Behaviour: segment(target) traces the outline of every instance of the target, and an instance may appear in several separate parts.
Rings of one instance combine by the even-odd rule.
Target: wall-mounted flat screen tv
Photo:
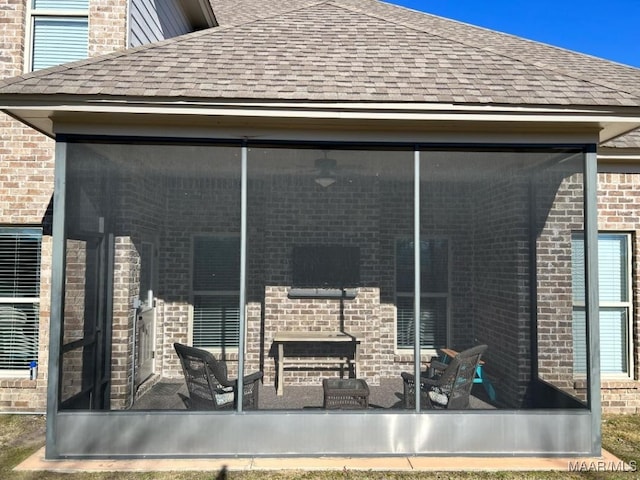
[[[333,245],[306,245],[304,246],[295,246],[293,250],[293,287],[310,288],[341,288],[356,287],[360,285],[360,247]]]

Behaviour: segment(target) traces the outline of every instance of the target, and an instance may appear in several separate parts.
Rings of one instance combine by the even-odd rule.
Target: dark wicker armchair
[[[476,369],[479,365],[482,353],[487,349],[487,345],[480,345],[459,353],[446,364],[432,360],[429,371],[434,375],[430,377],[427,373],[423,372],[420,379],[421,396],[421,405],[427,408],[454,409],[469,409],[469,399]],[[406,372],[401,373],[404,384],[404,399],[406,408],[413,408],[415,404],[415,376]]]
[[[211,410],[235,408],[237,399],[237,380],[230,380],[227,376],[227,367],[225,362],[217,360],[210,352],[178,343],[174,343],[175,350],[180,359],[189,393],[188,408],[195,410]],[[256,372],[244,377],[243,382],[243,409],[258,409],[258,382],[263,377],[263,372]]]

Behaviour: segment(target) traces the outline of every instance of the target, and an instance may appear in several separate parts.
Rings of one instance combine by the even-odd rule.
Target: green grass
[[[116,472],[90,473],[22,472],[13,471],[13,468],[44,445],[45,418],[41,416],[31,415],[0,415],[0,479],[14,480],[52,480],[56,479],[79,480],[219,480],[227,479],[248,480],[399,480],[437,479],[448,480],[486,479],[525,480],[566,479],[610,480],[617,479],[631,480],[640,477],[637,472],[588,472],[580,473],[558,472],[386,472],[338,471],[313,472],[293,471],[269,472],[260,471],[234,472],[219,471],[213,472]],[[605,415],[603,421],[603,447],[627,463],[640,465],[640,415]]]
[[[604,448],[626,462],[640,466],[640,415],[604,415],[602,426],[603,434],[603,448]]]

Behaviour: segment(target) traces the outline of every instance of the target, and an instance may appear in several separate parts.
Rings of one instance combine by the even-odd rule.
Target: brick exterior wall
[[[51,157],[51,143],[43,140],[41,135],[17,122],[4,114],[0,114],[0,194],[2,198],[0,205],[0,225],[42,225],[51,195],[53,183]],[[48,344],[49,334],[48,321],[50,293],[51,238],[45,236],[42,241],[41,268],[43,275],[41,282],[38,371],[37,380],[0,378],[0,412],[11,411],[44,411],[46,407],[46,381],[48,369]],[[0,42],[0,76],[5,77],[19,75],[23,71],[25,0],[5,0],[0,7],[0,24],[2,31]]]
[[[472,328],[478,344],[485,344],[489,346],[484,355],[486,372],[491,375],[502,405],[513,407],[522,406],[530,378],[531,345],[530,340],[531,325],[529,275],[529,244],[528,181],[524,173],[514,177],[510,175],[483,182],[474,196],[473,214],[473,253],[473,317]]]
[[[633,370],[631,379],[624,381],[602,377],[602,410],[609,413],[640,413],[640,342],[638,337],[640,330],[640,244],[637,237],[640,232],[640,173],[599,173],[598,178],[598,191],[599,227],[600,231],[631,232],[633,321],[632,325],[633,347]]]
[[[126,48],[127,44],[127,1],[121,0],[91,0],[89,10],[89,47],[88,51],[90,57],[104,54]]]
[[[66,273],[64,306],[65,318],[63,333],[63,343],[65,344],[84,338],[85,300],[86,302],[85,288],[87,250],[84,242],[77,240],[67,240],[66,245]],[[64,355],[60,365],[61,373],[60,391],[62,401],[68,400],[82,390],[82,350],[78,349]]]
[[[539,230],[536,247],[538,269],[537,273],[538,359],[538,370],[540,378],[560,389],[585,401],[585,396],[574,388],[575,377],[573,370],[573,305],[571,240],[573,232],[580,232],[583,228],[584,217],[583,206],[582,174],[571,175],[552,170],[541,176],[536,184],[536,204],[538,216],[537,223]]]
[[[538,316],[539,370],[541,378],[581,399],[586,400],[586,383],[582,375],[574,375],[572,360],[573,351],[572,336],[571,249],[567,247],[571,232],[582,230],[581,176],[565,179],[546,177],[540,184],[551,190],[559,188],[538,240],[539,285]],[[640,409],[640,377],[638,332],[640,327],[639,290],[639,245],[637,239],[640,216],[640,175],[636,173],[598,173],[598,227],[600,231],[631,233],[632,263],[633,320],[632,325],[633,351],[633,370],[629,380],[601,376],[601,398],[603,411],[609,413],[638,413]],[[563,244],[567,248],[557,248]]]
[[[37,380],[0,378],[0,412],[23,411],[44,411],[46,407],[46,382],[48,368],[51,250],[50,221],[53,186],[53,141],[5,115],[0,113],[0,196],[0,224],[20,226],[29,225],[45,225],[45,233],[42,242],[40,314],[38,372]],[[92,56],[124,48],[126,39],[126,0],[92,0],[89,21],[89,51]],[[0,42],[0,78],[12,77],[23,73],[24,63],[26,8],[27,0],[5,0],[0,5],[0,24],[2,31]]]
[[[379,334],[394,332],[394,317],[380,318],[380,291],[391,294],[392,285],[381,285],[378,273],[383,270],[393,270],[394,266],[375,261],[380,252],[381,228],[380,206],[386,189],[383,182],[373,183],[367,178],[352,178],[350,182],[338,182],[327,189],[315,184],[307,177],[276,176],[268,183],[254,185],[255,190],[268,192],[252,217],[264,219],[262,230],[255,239],[255,244],[262,243],[260,255],[266,260],[264,275],[264,341],[263,350],[267,357],[272,348],[273,335],[278,331],[304,330],[323,331],[340,331],[342,314],[345,331],[359,334],[361,357],[359,376],[376,385],[381,377],[389,376],[388,370],[393,364],[394,343],[381,343]],[[327,244],[357,246],[360,250],[361,276],[362,285],[355,299],[342,301],[334,299],[288,299],[287,293],[292,283],[292,252],[295,245]],[[334,376],[337,372],[307,371],[285,371],[285,383],[317,384],[323,376]],[[264,362],[266,381],[273,380],[273,357]]]

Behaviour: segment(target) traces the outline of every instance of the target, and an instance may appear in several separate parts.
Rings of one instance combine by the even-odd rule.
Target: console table
[[[360,341],[353,335],[343,332],[315,332],[309,331],[297,332],[288,331],[276,333],[273,340],[277,347],[277,370],[276,387],[277,395],[281,396],[284,392],[284,372],[285,364],[289,366],[307,364],[325,365],[346,364],[349,369],[353,360],[354,368],[354,376],[359,370],[359,349]],[[328,352],[323,353],[318,353],[318,356],[325,356],[334,358],[314,358],[313,360],[301,357],[298,355],[286,356],[285,343],[343,343],[348,342],[353,343],[353,352],[352,357],[343,355],[333,355]]]

